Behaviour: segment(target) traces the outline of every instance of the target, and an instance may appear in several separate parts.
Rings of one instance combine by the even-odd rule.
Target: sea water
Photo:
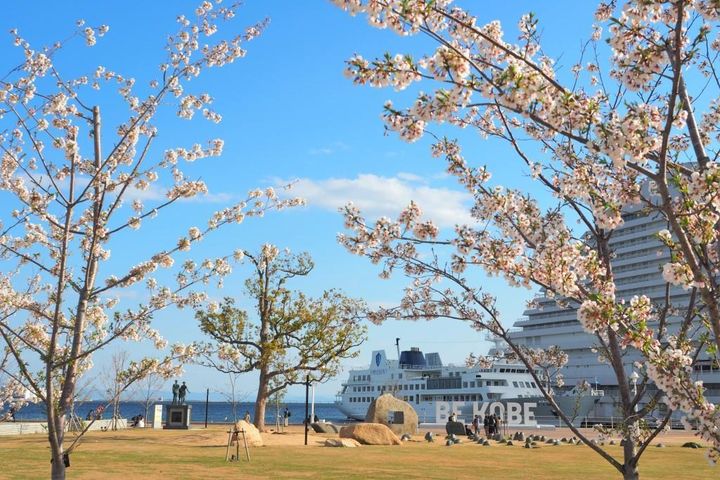
[[[242,419],[248,411],[254,419],[254,403],[243,402],[236,403],[234,410],[232,403],[212,401],[207,403],[207,415],[208,423],[231,423],[238,419]],[[151,420],[155,403],[151,403],[146,414],[144,402],[130,401],[120,401],[120,418],[130,418],[138,415],[142,415]],[[15,421],[42,421],[46,419],[45,404],[29,404],[15,413]],[[315,414],[319,419],[331,422],[341,422],[346,420],[346,416],[341,413],[332,403],[315,403]],[[87,415],[101,405],[107,406],[102,418],[112,418],[112,406],[108,406],[106,401],[93,401],[75,402],[75,414],[81,419],[85,419]],[[291,411],[290,424],[301,424],[305,415],[305,403],[281,403],[279,411],[281,418],[286,407]],[[206,401],[189,401],[188,404],[192,406],[191,421],[195,423],[205,423]],[[277,412],[275,404],[267,404],[265,419],[267,425],[275,424]],[[157,402],[164,405],[166,409],[170,402]]]

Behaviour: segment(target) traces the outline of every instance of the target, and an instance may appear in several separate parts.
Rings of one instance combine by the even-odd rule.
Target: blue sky
[[[158,151],[164,146],[187,145],[217,137],[226,140],[223,157],[208,159],[189,168],[208,183],[212,195],[165,214],[113,250],[113,265],[134,264],[155,246],[173,242],[191,226],[200,224],[213,211],[241,197],[251,188],[299,179],[299,193],[306,195],[310,204],[305,209],[268,215],[265,219],[230,228],[204,240],[197,254],[216,255],[240,247],[254,251],[267,241],[295,251],[309,250],[317,264],[311,277],[294,283],[297,288],[315,295],[328,288],[339,288],[374,305],[396,304],[405,280],[400,278],[385,282],[377,278],[377,270],[364,259],[349,255],[334,241],[343,224],[336,208],[349,200],[367,209],[369,216],[397,213],[410,199],[416,199],[427,213],[446,228],[466,218],[467,198],[445,174],[443,162],[429,155],[429,139],[408,145],[394,136],[385,136],[380,114],[386,98],[401,104],[412,94],[355,86],[342,75],[345,60],[357,52],[369,59],[387,52],[430,53],[432,45],[423,37],[404,38],[371,28],[363,17],[352,18],[325,0],[247,0],[237,19],[224,28],[235,31],[268,16],[272,21],[263,35],[248,45],[248,57],[222,70],[210,72],[195,87],[209,90],[224,120],[218,126],[198,119],[192,123],[178,122],[169,115],[161,118]],[[156,74],[166,34],[174,30],[177,13],[192,14],[196,1],[155,2],[35,1],[30,8],[17,8],[0,18],[1,33],[17,26],[24,37],[37,46],[68,37],[77,19],[84,18],[90,25],[109,24],[111,31],[90,50],[78,39],[55,60],[68,76],[91,72],[101,64],[146,83]],[[517,21],[522,14],[532,10],[539,16],[548,53],[568,66],[576,61],[582,40],[590,36],[594,2],[560,1],[463,2],[485,23],[498,18],[513,38]],[[350,367],[368,363],[371,350],[381,348],[394,352],[394,338],[401,337],[401,347],[419,346],[426,351],[439,351],[446,362],[460,363],[470,351],[484,352],[488,346],[481,335],[461,323],[440,320],[420,323],[394,322],[371,327],[360,357],[347,363]],[[475,163],[489,165],[497,183],[528,187],[527,173],[504,146],[485,141],[469,132],[452,132],[462,137],[467,156]],[[498,295],[506,325],[518,318],[532,292],[508,289],[502,281],[477,274],[476,281]],[[170,341],[189,341],[200,337],[191,312],[169,310],[158,316],[155,323]],[[224,389],[226,381],[221,375],[191,366],[184,377],[193,392]],[[9,34],[0,46],[5,71],[20,63],[19,51],[12,47]],[[226,283],[224,291],[212,295],[242,296],[243,269],[238,269]],[[318,387],[318,398],[331,400],[344,376]],[[245,375],[239,389],[254,399],[254,375]],[[103,112],[109,123],[123,112],[109,107]],[[144,349],[121,343],[112,348],[138,352]],[[100,370],[111,351],[95,358]],[[288,398],[301,397],[300,388],[291,389]],[[132,305],[134,293],[130,291],[123,300]]]

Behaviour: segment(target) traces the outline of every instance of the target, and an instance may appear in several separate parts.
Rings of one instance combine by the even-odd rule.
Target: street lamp
[[[637,382],[639,378],[639,374],[637,372],[633,371],[629,377],[633,384],[633,393],[634,407],[634,411],[637,412],[638,402],[636,398],[637,396]]]

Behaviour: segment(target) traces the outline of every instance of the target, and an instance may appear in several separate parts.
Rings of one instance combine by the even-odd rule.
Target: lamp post
[[[633,371],[629,377],[632,382],[633,386],[633,395],[634,407],[633,405],[634,412],[637,412],[638,403],[637,396],[637,382],[639,378],[639,376],[637,372]]]

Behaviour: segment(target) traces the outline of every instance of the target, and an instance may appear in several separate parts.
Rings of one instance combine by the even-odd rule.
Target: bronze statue
[[[186,395],[189,391],[187,386],[185,382],[182,382],[182,384],[179,388],[179,404],[184,404]]]
[[[178,383],[176,379],[175,382],[172,387],[172,391],[173,397],[172,404],[174,405],[178,403],[178,395],[180,388],[179,384]]]

